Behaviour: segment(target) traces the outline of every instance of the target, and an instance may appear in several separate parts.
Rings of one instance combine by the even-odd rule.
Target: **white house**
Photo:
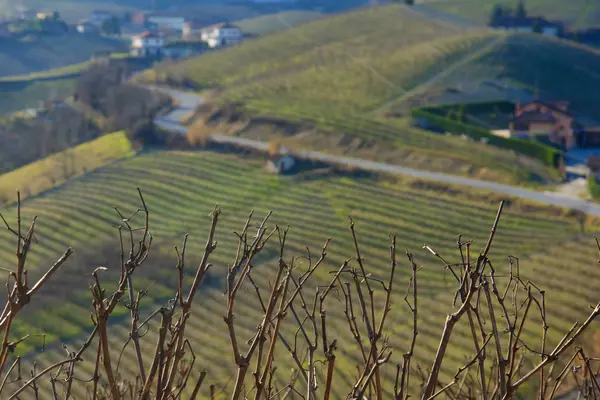
[[[157,56],[161,55],[165,44],[162,36],[147,31],[143,33],[132,37],[131,50],[131,55],[139,57],[148,57]]]
[[[92,33],[97,33],[98,29],[96,25],[87,20],[84,20],[79,22],[76,26],[77,33],[78,32],[83,34]]]
[[[147,17],[147,21],[151,23],[156,25],[159,30],[166,31],[174,31],[180,33],[184,31],[185,17],[177,16],[151,15]]]
[[[229,23],[222,23],[206,27],[201,30],[201,39],[207,43],[212,48],[234,45],[240,43],[243,37],[243,35],[240,29],[234,25]]]
[[[554,21],[549,21],[540,17],[527,17],[505,16],[507,17],[502,17],[492,23],[491,27],[502,30],[525,33],[530,33],[537,32],[544,35],[551,36],[562,36],[564,30],[564,26],[562,23]]]

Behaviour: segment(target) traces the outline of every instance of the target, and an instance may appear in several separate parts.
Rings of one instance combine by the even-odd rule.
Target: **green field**
[[[236,241],[232,231],[241,229],[245,218],[252,208],[259,218],[270,210],[274,211],[272,223],[291,225],[287,257],[303,255],[307,245],[316,253],[327,237],[333,236],[328,262],[316,275],[318,282],[329,281],[329,272],[353,254],[348,228],[348,215],[356,221],[363,255],[370,271],[377,277],[388,275],[388,233],[397,232],[399,247],[414,252],[419,262],[421,326],[416,361],[426,368],[436,345],[453,293],[450,276],[434,258],[422,249],[424,243],[431,245],[448,259],[457,261],[456,238],[459,233],[474,239],[476,252],[485,242],[498,205],[494,198],[461,192],[426,189],[406,181],[396,182],[392,179],[354,179],[332,176],[306,180],[271,175],[263,172],[264,160],[204,152],[169,152],[149,153],[109,165],[42,196],[24,201],[23,217],[27,220],[38,214],[38,241],[28,261],[32,281],[70,244],[77,254],[38,295],[13,331],[15,338],[26,332],[46,334],[47,350],[37,358],[40,369],[64,357],[64,351],[56,346],[58,340],[67,341],[71,347],[81,344],[89,324],[88,273],[101,264],[117,272],[116,230],[112,226],[118,219],[112,206],[131,213],[139,206],[135,186],[142,187],[150,211],[155,254],[135,284],[140,289],[154,281],[142,315],[174,294],[175,284],[173,244],[180,243],[185,232],[191,233],[188,251],[191,266],[196,263],[206,238],[211,208],[218,202],[223,211],[222,222],[217,230],[218,249],[211,260],[215,265],[210,284],[203,289],[189,325],[189,335],[198,357],[199,368],[209,368],[209,380],[220,388],[232,375],[229,353],[222,316],[225,311],[222,280],[226,264],[231,262]],[[592,237],[581,233],[578,220],[552,210],[521,205],[515,202],[507,208],[499,228],[492,255],[501,276],[505,274],[504,260],[508,254],[520,257],[522,278],[530,278],[547,291],[547,306],[551,310],[549,340],[553,344],[571,324],[587,312],[587,305],[597,301],[596,279],[600,279],[600,271],[595,267],[597,252]],[[394,304],[390,317],[389,343],[395,350],[391,363],[384,371],[387,397],[392,389],[396,364],[407,347],[410,331],[408,310],[402,306],[408,268],[402,262]],[[334,389],[342,397],[348,392],[353,366],[359,356],[345,327],[343,316],[332,311],[328,318],[333,328],[330,336],[338,339],[338,376]],[[472,344],[463,333],[466,326],[460,325],[443,368],[442,381],[447,382],[456,371],[457,364],[473,353]],[[250,286],[244,290],[236,311],[239,334],[248,338],[255,329],[257,315]],[[276,265],[276,243],[263,256],[254,276],[258,284],[266,288]],[[0,268],[12,268],[14,256],[13,239],[8,231],[0,231]],[[128,326],[124,322],[114,324],[113,355],[117,359],[121,344],[128,338]],[[539,332],[537,325],[526,325],[523,339],[533,346]],[[78,366],[78,374],[90,377],[95,364],[92,356]],[[143,351],[150,353],[155,348],[154,334],[148,334],[143,341]],[[286,377],[292,361],[280,356],[277,361]],[[126,375],[135,371],[135,362],[122,362],[120,371]],[[85,398],[85,384],[75,384],[74,397]],[[31,351],[35,338],[20,346],[19,354]],[[1,210],[8,219],[14,217],[15,208]],[[575,288],[579,295],[573,296],[564,288]],[[121,306],[116,315],[124,315],[128,311]]]
[[[307,24],[246,43],[238,47],[205,55],[190,61],[149,72],[143,78],[150,80],[187,76],[201,87],[222,89],[222,100],[226,102],[240,101],[251,114],[275,116],[294,122],[308,122],[326,130],[338,132],[361,139],[382,142],[389,146],[416,152],[434,159],[451,159],[469,163],[473,170],[491,169],[502,176],[497,180],[519,183],[526,182],[533,175],[552,182],[552,174],[542,166],[533,162],[519,167],[522,174],[515,174],[514,154],[451,137],[446,137],[411,128],[407,122],[385,117],[377,112],[383,107],[396,102],[457,64],[476,56],[504,39],[505,35],[479,31],[466,31],[430,20],[401,5],[390,5],[352,12]]]
[[[525,4],[529,14],[533,16],[543,16],[549,19],[555,19],[565,21],[570,27],[577,28],[583,28],[600,24],[600,3],[594,0],[573,0],[569,1],[559,0],[527,0]],[[484,24],[488,23],[492,8],[495,4],[499,4],[514,8],[517,2],[513,0],[422,0],[422,2],[436,9]]]
[[[317,12],[303,11],[288,11],[275,14],[271,14],[254,18],[240,20],[234,23],[242,30],[244,34],[257,35],[261,35],[286,30],[292,27],[316,20],[323,17],[323,14]]]

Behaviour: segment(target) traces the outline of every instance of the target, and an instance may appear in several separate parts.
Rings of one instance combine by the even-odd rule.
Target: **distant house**
[[[109,11],[101,10],[93,10],[90,15],[89,22],[97,26],[101,26],[103,23],[109,19],[114,17],[114,14]]]
[[[138,25],[143,26],[147,23],[147,19],[145,14],[142,12],[137,12],[133,14],[131,18],[131,23],[135,25]]]
[[[550,141],[568,149],[577,146],[576,133],[581,130],[581,126],[576,122],[574,116],[567,111],[568,107],[568,102],[545,103],[537,101],[521,105],[517,103],[514,116],[509,126],[510,136],[523,137],[528,137],[536,135],[546,135]]]
[[[165,44],[164,39],[161,35],[158,35],[147,31],[143,33],[132,37],[131,50],[131,55],[138,57],[156,57],[161,55]]]
[[[184,24],[182,33],[184,39],[188,40],[193,37],[198,36],[200,36],[202,32],[203,25],[202,23],[198,21],[193,20],[191,21],[186,21]]]
[[[76,26],[76,31],[82,34],[98,33],[98,27],[90,22],[89,20],[84,20],[79,22]]]
[[[509,31],[531,33],[536,32],[544,35],[553,36],[563,36],[565,29],[562,23],[547,20],[541,17],[529,17],[507,16],[503,16],[495,20],[490,26],[493,28]]]
[[[269,157],[266,167],[268,171],[272,173],[283,174],[288,173],[293,170],[293,169],[296,164],[296,160],[291,154],[287,153],[281,154],[281,153]]]
[[[206,27],[201,30],[201,39],[207,43],[212,48],[234,45],[240,43],[243,37],[241,30],[231,23],[222,23]]]
[[[53,20],[55,21],[60,19],[60,14],[57,10],[54,10],[50,11],[46,11],[38,12],[36,15],[36,19],[42,21],[49,20]]]
[[[156,15],[151,15],[147,17],[147,22],[151,23],[157,26],[159,30],[168,32],[169,31],[181,34],[183,31],[185,22],[185,18],[180,16]]]

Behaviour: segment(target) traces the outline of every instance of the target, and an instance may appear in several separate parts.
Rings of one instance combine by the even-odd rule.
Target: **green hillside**
[[[435,165],[435,158],[468,162],[473,170],[492,170],[503,176],[497,180],[523,183],[534,176],[543,181],[554,179],[545,167],[538,163],[515,163],[513,153],[464,141],[455,137],[446,137],[411,128],[408,122],[387,119],[371,114],[382,106],[394,101],[450,68],[492,46],[505,36],[484,31],[467,31],[426,18],[402,5],[391,5],[360,10],[305,24],[289,30],[246,42],[240,46],[213,53],[179,64],[166,66],[145,74],[141,79],[174,81],[185,76],[202,88],[219,88],[220,100],[226,102],[241,102],[251,114],[280,117],[293,122],[306,122],[328,131],[334,131],[360,140],[385,142],[387,146],[417,152],[416,158],[430,157],[429,165]],[[330,144],[319,143],[316,148],[336,148]],[[395,161],[409,165],[412,156]]]
[[[329,272],[354,253],[347,228],[349,215],[356,221],[366,264],[376,277],[388,274],[388,233],[398,233],[398,246],[414,251],[420,266],[421,325],[416,360],[425,367],[432,354],[453,294],[448,275],[438,261],[421,249],[426,242],[450,260],[457,260],[456,237],[462,233],[475,240],[475,248],[479,249],[487,238],[497,205],[493,196],[443,189],[428,189],[416,182],[387,179],[354,179],[332,176],[303,180],[263,173],[264,161],[256,158],[201,152],[169,152],[150,153],[106,166],[40,197],[25,201],[23,211],[25,221],[38,214],[38,242],[28,260],[31,280],[69,245],[75,246],[76,255],[37,296],[28,311],[15,327],[15,338],[25,332],[45,332],[47,351],[38,357],[38,369],[63,357],[63,351],[55,345],[59,339],[75,346],[84,340],[83,332],[89,329],[87,274],[100,265],[118,271],[117,233],[112,224],[118,221],[113,205],[128,213],[138,207],[134,186],[141,186],[150,209],[154,254],[135,282],[140,289],[154,281],[142,315],[173,294],[176,286],[172,245],[181,241],[185,232],[191,233],[188,252],[192,265],[201,253],[209,221],[207,215],[217,201],[223,210],[222,221],[217,230],[218,250],[210,260],[215,264],[210,285],[202,289],[200,307],[194,307],[189,332],[201,368],[210,367],[210,383],[224,384],[230,376],[229,359],[222,354],[230,350],[224,334],[223,276],[227,263],[231,262],[236,241],[232,231],[240,229],[246,215],[253,208],[258,217],[274,210],[273,224],[290,224],[288,257],[304,255],[306,245],[315,253],[326,238],[332,236],[327,265],[317,273],[318,281],[329,280]],[[493,258],[502,277],[505,273],[504,259],[509,254],[521,257],[521,278],[534,278],[537,284],[548,290],[547,307],[551,310],[548,340],[553,344],[598,296],[594,280],[600,278],[600,270],[592,268],[598,255],[592,237],[582,235],[577,220],[557,211],[525,205],[515,201],[508,207],[496,236]],[[331,312],[331,335],[338,338],[340,375],[336,382],[335,393],[346,393],[353,363],[359,357],[344,326],[343,315]],[[410,318],[405,307],[395,307],[390,314],[390,345],[395,348],[393,361],[384,371],[389,379],[408,344]],[[443,380],[448,381],[465,355],[472,353],[472,343],[458,334],[443,370]],[[251,335],[255,325],[255,311],[249,297],[243,297],[236,312],[239,331]],[[268,248],[253,277],[259,285],[268,285],[269,277],[276,265],[276,248]],[[0,233],[0,268],[10,268],[15,258],[11,233],[3,229]],[[127,340],[128,324],[113,325],[116,360],[120,341]],[[78,366],[78,373],[87,375],[94,371],[93,359],[87,359]],[[523,340],[528,341],[539,334],[537,325],[527,325]],[[151,333],[144,341],[144,352],[153,352],[155,342]],[[27,353],[39,339],[33,338],[20,346],[19,354]],[[126,375],[135,370],[135,363],[123,362],[120,371]],[[397,285],[405,288],[407,269],[401,267]],[[401,304],[405,289],[394,291],[394,304]],[[85,384],[77,384],[73,395],[84,398]],[[282,356],[279,370],[287,371],[291,361]],[[563,287],[578,287],[578,296],[570,297]],[[6,208],[1,211],[8,218],[14,216],[14,208]],[[244,288],[242,296],[252,296],[251,288]],[[122,305],[117,315],[128,313]],[[459,333],[468,326],[458,325]],[[570,274],[562,273],[567,265]]]
[[[530,15],[541,15],[547,18],[561,20],[565,22],[570,26],[574,28],[581,28],[600,24],[600,3],[594,0],[572,0],[568,1],[560,0],[526,0],[525,5]],[[517,1],[513,0],[422,0],[426,5],[442,11],[485,24],[489,21],[489,16],[494,5],[497,4],[515,8]]]
[[[316,20],[323,17],[323,14],[317,12],[303,11],[288,11],[275,14],[271,14],[254,18],[240,20],[234,23],[246,34],[255,35],[261,35],[286,30],[292,27]]]
[[[118,40],[99,37],[79,35],[63,35],[61,36],[33,37],[18,40],[2,38],[0,48],[0,77],[12,75],[22,75],[40,71],[63,67],[88,61],[97,51],[105,51],[122,52],[125,48],[125,44]]]

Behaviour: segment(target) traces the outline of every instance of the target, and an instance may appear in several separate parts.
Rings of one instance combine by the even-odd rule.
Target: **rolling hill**
[[[445,92],[439,95],[438,101],[447,103],[465,101],[493,100],[503,98],[514,101],[520,100],[527,101],[535,98],[551,101],[564,100],[569,101],[569,111],[581,117],[583,121],[591,120],[593,125],[600,123],[598,116],[600,109],[600,93],[592,88],[600,86],[600,51],[564,40],[531,34],[513,34],[499,37],[493,45],[486,49],[477,56],[437,77],[435,81],[424,87],[423,93],[430,92]],[[400,103],[408,99],[400,97]]]
[[[0,77],[12,75],[22,75],[71,65],[86,62],[98,51],[123,52],[126,48],[125,43],[118,40],[100,37],[77,35],[60,35],[62,36],[30,37],[19,40],[3,38],[0,47]]]
[[[444,137],[412,128],[406,118],[407,112],[401,113],[401,118],[388,118],[389,105],[396,111],[407,104],[413,106],[414,94],[428,89],[454,71],[460,72],[477,63],[482,56],[492,54],[501,43],[510,43],[516,56],[513,69],[518,72],[519,58],[540,53],[540,59],[553,61],[542,65],[550,82],[552,76],[560,76],[565,87],[579,79],[581,74],[561,56],[573,53],[585,57],[583,67],[592,66],[600,59],[593,53],[547,39],[527,38],[520,44],[520,37],[484,30],[463,28],[432,18],[410,8],[397,4],[370,8],[308,23],[292,29],[247,42],[239,46],[210,54],[179,64],[156,70],[145,75],[144,79],[174,81],[183,76],[201,88],[218,89],[221,103],[240,103],[252,114],[276,117],[295,122],[304,122],[365,140],[384,141],[400,149],[407,149],[436,158],[467,160],[475,164],[474,169],[488,168],[505,175],[501,180],[522,183],[537,175],[540,181],[552,181],[551,174],[523,166],[524,175],[516,177],[514,163],[506,161],[510,154],[488,146],[485,157],[477,159],[483,148],[455,137]],[[588,88],[570,92],[557,87],[562,84],[554,82],[545,90],[552,96],[570,100],[588,112],[592,106],[584,103],[596,96],[592,89],[595,78],[586,75],[583,81]],[[537,64],[530,66],[521,83],[535,84]],[[461,79],[470,83],[471,77],[466,74]],[[497,63],[514,61],[498,59]],[[529,43],[541,43],[537,48]]]
[[[493,196],[384,177],[350,179],[340,175],[281,177],[263,173],[264,158],[200,152],[157,151],[109,164],[42,195],[24,201],[23,219],[38,215],[37,243],[28,261],[31,280],[68,245],[74,246],[77,255],[38,294],[26,313],[15,324],[15,338],[27,333],[46,333],[46,351],[36,358],[41,369],[64,356],[59,340],[73,348],[81,344],[89,327],[88,273],[102,264],[112,271],[118,271],[117,232],[111,224],[118,221],[112,205],[127,213],[138,208],[134,186],[141,186],[150,210],[154,252],[135,282],[140,289],[153,283],[142,309],[142,318],[172,295],[176,287],[172,248],[188,231],[190,235],[188,254],[193,265],[200,255],[209,222],[207,215],[217,201],[224,212],[217,233],[219,247],[210,261],[215,264],[209,285],[202,288],[199,305],[193,309],[189,332],[201,368],[210,368],[209,380],[221,389],[231,375],[230,360],[222,354],[229,351],[223,323],[223,275],[235,249],[235,236],[230,232],[240,228],[251,208],[258,217],[274,210],[272,224],[290,224],[288,257],[304,255],[306,245],[315,252],[329,235],[334,238],[326,265],[315,276],[319,281],[331,279],[329,273],[354,253],[347,228],[349,215],[356,221],[364,259],[375,278],[388,273],[388,232],[398,233],[398,246],[414,252],[420,267],[420,333],[415,362],[427,367],[454,293],[440,262],[421,248],[425,242],[449,259],[456,260],[456,234],[466,234],[478,249],[487,238],[498,200]],[[521,278],[531,278],[548,292],[546,299],[549,315],[548,343],[554,343],[598,296],[594,280],[600,278],[600,271],[594,267],[598,253],[592,237],[582,233],[577,219],[565,212],[513,201],[507,205],[492,251],[499,275],[504,276],[507,268],[501,261],[509,254],[520,257]],[[331,312],[332,336],[338,339],[337,363],[340,370],[333,392],[346,394],[353,364],[360,357],[344,327],[343,315]],[[407,345],[410,333],[409,310],[399,306],[391,310],[389,344],[395,349],[393,361],[384,371],[384,378],[393,380],[396,365]],[[458,333],[443,369],[442,380],[449,381],[466,355],[473,354],[472,345],[461,333],[467,326],[457,325]],[[237,302],[236,319],[240,334],[252,336],[256,314],[252,301]],[[257,284],[267,286],[276,265],[277,247],[268,247],[253,276]],[[12,234],[3,229],[0,233],[0,268],[12,268],[14,256]],[[127,341],[129,326],[118,317],[129,312],[120,305],[111,329],[114,343]],[[393,302],[401,305],[408,273],[402,263]],[[42,339],[34,336],[19,346],[17,354],[27,355]],[[527,324],[522,339],[528,343],[538,336],[539,326]],[[92,357],[79,364],[77,373],[87,376],[95,369]],[[152,353],[155,343],[154,330],[144,338],[143,352]],[[74,384],[74,397],[85,398],[85,383]],[[122,362],[120,372],[126,375],[135,370],[135,362]],[[283,357],[277,361],[281,371],[287,371],[291,361]],[[6,218],[14,216],[14,206],[1,209]],[[564,288],[578,287],[578,295],[573,297]],[[243,289],[243,296],[253,296],[251,287]],[[119,357],[119,343],[113,347],[115,360]],[[391,384],[385,389],[387,396],[392,389]],[[124,361],[132,355],[126,351]]]
[[[571,28],[582,28],[600,24],[600,3],[594,0],[573,0],[569,1],[557,0],[526,0],[525,5],[530,15],[540,15],[550,19],[555,19],[565,21]],[[517,2],[514,0],[421,0],[421,2],[435,9],[452,14],[484,24],[487,24],[493,7],[498,4],[514,8]]]

